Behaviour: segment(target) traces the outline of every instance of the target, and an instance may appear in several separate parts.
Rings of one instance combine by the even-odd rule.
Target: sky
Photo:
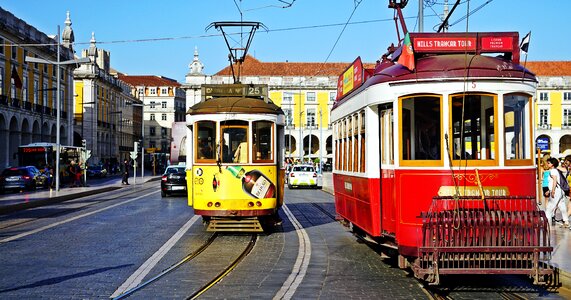
[[[228,48],[220,32],[214,28],[206,29],[212,22],[229,21],[248,21],[261,22],[267,29],[259,28],[255,35],[248,53],[264,62],[345,62],[349,64],[359,55],[364,62],[375,62],[386,50],[391,43],[398,43],[393,17],[394,11],[388,8],[388,0],[167,0],[161,1],[139,0],[110,0],[88,1],[58,0],[0,0],[0,6],[39,30],[49,35],[56,34],[58,24],[63,31],[67,11],[69,11],[76,42],[74,47],[78,56],[88,47],[93,31],[99,48],[110,52],[112,68],[129,75],[157,75],[169,77],[183,83],[196,47],[201,61],[205,66],[204,73],[211,75],[228,66]],[[527,61],[550,61],[571,60],[570,39],[566,30],[571,8],[571,1],[565,0],[551,2],[524,0],[463,0],[449,19],[449,32],[519,31],[520,38],[532,31]],[[445,0],[424,0],[424,32],[435,32],[441,20]],[[410,0],[403,12],[409,32],[418,32],[418,0]],[[232,48],[246,44],[236,33],[230,41]],[[448,0],[450,10],[455,0]],[[237,33],[236,28],[230,32]]]

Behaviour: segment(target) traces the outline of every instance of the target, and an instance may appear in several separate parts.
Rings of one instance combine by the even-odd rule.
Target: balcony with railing
[[[541,124],[539,124],[537,128],[540,130],[549,130],[553,127],[552,126],[551,124],[543,123]]]

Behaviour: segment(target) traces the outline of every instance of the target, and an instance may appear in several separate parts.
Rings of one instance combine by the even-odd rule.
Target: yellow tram
[[[194,208],[195,214],[201,215],[208,224],[208,231],[263,231],[262,223],[272,224],[278,219],[278,209],[283,203],[283,192],[285,171],[283,167],[284,153],[284,134],[285,116],[283,111],[268,98],[268,89],[266,85],[224,84],[222,85],[203,85],[202,90],[203,99],[188,109],[187,133],[191,140],[190,153],[187,157],[188,204]]]

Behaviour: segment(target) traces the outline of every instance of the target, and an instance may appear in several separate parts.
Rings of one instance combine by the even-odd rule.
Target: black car
[[[103,166],[99,165],[94,165],[92,166],[88,166],[87,171],[87,176],[90,177],[95,177],[102,178],[107,176],[107,171]]]
[[[185,166],[176,165],[174,166],[168,166],[162,176],[161,181],[161,196],[165,197],[170,194],[176,192],[187,193],[186,170]]]
[[[36,167],[32,166],[27,166],[23,167],[11,167],[4,170],[3,171],[0,176],[0,190],[4,191],[11,190],[19,191],[22,190],[34,190],[38,187],[45,187],[47,183],[47,177],[42,174]]]

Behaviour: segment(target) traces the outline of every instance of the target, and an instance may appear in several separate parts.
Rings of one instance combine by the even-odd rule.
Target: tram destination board
[[[257,98],[259,97],[268,98],[268,86],[261,84],[215,84],[213,85],[202,85],[202,93],[204,97],[234,97],[238,96],[247,97],[253,97]]]

